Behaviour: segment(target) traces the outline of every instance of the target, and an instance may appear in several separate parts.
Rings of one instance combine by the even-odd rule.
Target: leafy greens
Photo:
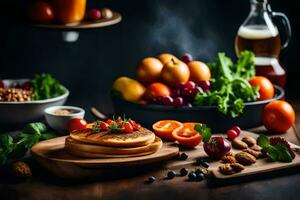
[[[49,74],[38,74],[30,81],[33,91],[33,100],[40,100],[52,98],[59,96],[65,93],[65,90],[63,86],[55,79]]]
[[[0,135],[0,166],[4,165],[9,159],[22,157],[32,146],[41,140],[45,139],[49,139],[55,137],[55,133],[48,132],[46,125],[42,123],[38,122],[34,123],[31,123],[27,125],[19,135],[19,137],[15,142],[13,138],[13,137],[7,134]]]
[[[231,59],[224,54],[226,53],[218,53],[216,60],[212,63],[208,64],[212,74],[212,87],[211,91],[197,94],[194,100],[194,105],[217,105],[219,111],[234,118],[240,115],[243,111],[245,102],[255,101],[259,97],[258,88],[251,86],[248,82],[249,79],[255,75],[254,56],[253,52],[247,51],[243,51],[237,63],[233,63]]]

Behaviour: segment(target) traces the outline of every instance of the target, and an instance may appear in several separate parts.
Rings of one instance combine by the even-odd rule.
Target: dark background
[[[81,31],[79,41],[75,43],[62,42],[61,31],[48,30],[33,28],[26,24],[24,13],[27,1],[23,0],[8,0],[0,2],[1,29],[0,34],[0,78],[16,78],[31,77],[36,73],[47,72],[52,74],[72,92],[68,103],[86,107],[96,106],[105,112],[111,112],[112,108],[109,96],[110,86],[115,78],[122,75],[134,77],[135,68],[139,60],[144,57],[155,56],[164,52],[169,52],[179,56],[185,52],[189,52],[199,59],[205,61],[211,61],[218,51],[226,51],[230,56],[235,56],[233,45],[237,30],[249,13],[249,0],[243,0],[103,0],[88,0],[88,7],[102,7],[106,6],[118,11],[123,15],[122,23],[101,29]],[[287,69],[288,73],[287,95],[289,99],[299,99],[299,94],[297,90],[299,86],[297,82],[299,64],[299,11],[296,0],[272,0],[271,2],[273,10],[284,12],[290,19],[293,31],[293,37],[288,49],[281,57],[281,61]]]

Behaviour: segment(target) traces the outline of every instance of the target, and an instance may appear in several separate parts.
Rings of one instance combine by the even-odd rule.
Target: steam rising
[[[156,21],[150,28],[148,32],[149,43],[155,46],[151,48],[154,48],[162,53],[162,51],[174,53],[178,55],[185,53],[191,53],[195,57],[199,59],[206,60],[211,60],[214,56],[217,50],[217,46],[218,38],[213,32],[207,24],[209,23],[205,20],[205,16],[201,16],[201,12],[199,8],[195,8],[197,5],[188,6],[188,8],[184,5],[185,9],[184,11],[178,12],[168,5],[164,5],[162,0],[160,3],[157,7],[156,14]],[[204,20],[204,23],[201,23],[201,20]],[[196,14],[192,13],[196,11]],[[189,12],[191,14],[189,17]]]

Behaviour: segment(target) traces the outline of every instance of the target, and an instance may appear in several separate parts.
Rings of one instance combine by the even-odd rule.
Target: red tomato
[[[202,138],[199,133],[194,130],[194,127],[196,123],[188,122],[190,123],[183,123],[183,127],[175,128],[177,129],[173,130],[172,135],[180,144],[181,145],[187,147],[192,148],[198,145],[202,140]]]
[[[295,113],[291,105],[288,103],[284,101],[280,100],[277,100],[272,102],[265,106],[263,114],[263,123],[266,128],[270,131],[272,131],[278,133],[283,133],[287,131],[293,124],[295,120]]]
[[[160,137],[171,140],[175,140],[174,139],[172,135],[173,130],[174,130],[179,127],[183,127],[183,124],[180,122],[173,120],[163,120],[156,122],[152,127],[155,133]]]
[[[114,124],[114,121],[110,119],[106,120],[106,122],[109,126],[110,125]]]
[[[141,130],[142,126],[141,128],[141,125],[130,119],[130,120],[127,121],[132,125],[134,130]]]
[[[155,98],[166,96],[170,96],[171,94],[171,89],[166,85],[162,83],[157,82],[149,85],[146,90],[145,95],[146,100],[150,100],[150,101],[154,99]]]
[[[31,20],[42,23],[49,23],[53,21],[54,17],[53,10],[51,6],[51,5],[46,2],[42,1],[36,1],[32,3],[31,3],[28,8],[28,16]]]
[[[122,123],[123,121],[121,117],[118,117],[115,121],[118,123]]]
[[[69,123],[68,130],[71,132],[75,130],[82,129],[88,128],[87,127],[87,123],[84,119],[78,118],[74,118],[70,120]]]
[[[110,125],[104,122],[101,122],[100,125],[100,129],[103,130],[108,130],[109,126]]]
[[[128,122],[127,121],[124,125],[124,132],[127,133],[132,133],[133,131],[133,126]]]
[[[255,76],[249,80],[249,82],[252,86],[256,86],[259,87],[259,91],[260,97],[256,100],[260,101],[269,99],[273,98],[275,90],[274,89],[273,85],[270,80],[262,76]]]

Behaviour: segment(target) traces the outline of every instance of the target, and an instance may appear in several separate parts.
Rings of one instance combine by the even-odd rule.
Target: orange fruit
[[[172,135],[173,130],[177,129],[175,128],[183,127],[183,124],[180,122],[173,120],[163,120],[156,122],[152,127],[154,131],[159,137],[167,139],[174,140],[173,136]]]
[[[160,77],[160,74],[163,67],[163,65],[160,60],[152,57],[147,57],[149,58],[145,58],[141,61],[136,70],[137,80],[146,85],[150,84],[151,83],[159,81]]]
[[[158,58],[162,63],[163,64],[164,64],[171,61],[173,59],[177,61],[179,61],[179,59],[175,56],[172,54],[166,53],[162,53],[164,54],[160,54],[158,57]]]
[[[202,62],[198,61],[191,61],[193,62],[189,62],[188,65],[190,72],[190,80],[195,82],[198,83],[201,81],[205,81],[210,80],[211,76],[210,70],[206,64]]]
[[[198,132],[194,130],[194,126],[198,123],[190,122],[186,122],[188,123],[183,123],[183,127],[179,127],[174,130],[173,130],[172,134],[173,138],[177,141],[183,146],[192,148],[198,145],[202,140],[202,138]]]
[[[283,133],[287,131],[293,124],[295,121],[295,113],[292,107],[288,102],[280,100],[276,100],[266,105],[264,109],[263,116],[263,123],[266,128],[270,131],[272,131],[278,133]]]
[[[275,93],[274,87],[270,80],[265,77],[261,76],[253,76],[249,81],[249,83],[253,86],[259,87],[259,91],[260,97],[256,100],[260,101],[270,99],[274,97],[274,93]]]

